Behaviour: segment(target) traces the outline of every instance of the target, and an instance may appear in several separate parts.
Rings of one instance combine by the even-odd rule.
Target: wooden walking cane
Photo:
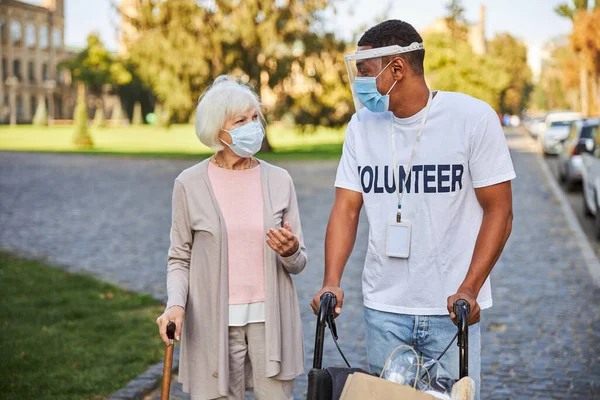
[[[174,342],[174,336],[176,327],[175,323],[172,321],[167,324],[167,334],[170,343],[166,346],[165,353],[162,384],[161,400],[169,400],[171,381],[171,375],[173,358]]]

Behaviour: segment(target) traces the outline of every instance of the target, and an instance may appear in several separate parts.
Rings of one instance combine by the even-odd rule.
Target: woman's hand
[[[167,327],[168,323],[172,321],[176,324],[175,337],[176,340],[180,340],[180,335],[182,326],[184,321],[185,311],[183,307],[179,306],[172,306],[165,311],[162,315],[157,318],[156,322],[159,327],[159,332],[162,339],[165,344],[167,345],[171,344],[167,335]]]
[[[292,233],[292,229],[288,221],[286,221],[283,227],[276,230],[271,228],[267,234],[268,238],[267,243],[273,250],[283,257],[289,257],[297,252],[299,245],[298,238]]]

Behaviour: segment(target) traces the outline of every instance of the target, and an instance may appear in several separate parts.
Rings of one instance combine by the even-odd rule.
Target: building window
[[[2,79],[4,83],[8,77],[8,66],[7,59],[3,57],[2,60]]]
[[[31,114],[34,116],[37,110],[37,101],[36,96],[31,96]]]
[[[0,41],[1,39],[2,43],[6,43],[7,41],[7,33],[6,20],[4,19],[0,19]]]
[[[13,76],[17,77],[21,82],[22,78],[21,69],[21,64],[20,60],[15,59],[14,61],[13,59]]]
[[[13,45],[20,45],[22,41],[22,36],[21,23],[18,21],[12,21],[11,24],[11,36]]]
[[[29,61],[28,66],[28,74],[29,82],[35,82],[35,66],[34,61]]]
[[[55,100],[55,106],[54,113],[55,113],[54,117],[57,118],[62,118],[63,114],[63,105],[62,98],[60,97],[56,97]]]
[[[62,30],[59,28],[54,28],[53,31],[53,48],[57,49],[61,49],[62,47]]]
[[[25,45],[30,48],[35,47],[36,43],[36,29],[34,25],[32,24],[28,24],[26,25],[25,34]]]
[[[46,26],[42,26],[39,31],[39,44],[40,48],[45,49],[49,48],[48,47],[48,27]]]
[[[23,100],[21,95],[18,95],[16,101],[17,99],[17,120],[22,120],[24,116],[24,113]]]
[[[57,84],[59,84],[63,83],[63,74],[61,69],[57,68],[56,69],[56,77],[55,79]]]
[[[45,62],[42,67],[42,81],[46,81],[48,78],[48,66]]]

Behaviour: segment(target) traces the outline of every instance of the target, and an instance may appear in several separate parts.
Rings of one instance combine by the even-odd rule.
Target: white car
[[[582,180],[583,158],[583,154],[594,150],[594,138],[597,133],[600,123],[600,119],[583,119],[574,122],[571,127],[568,139],[564,143],[563,148],[558,158],[558,174],[560,179],[565,185],[566,191],[573,191]]]
[[[595,216],[595,225],[596,237],[600,240],[600,121],[596,120],[583,121],[592,131],[592,135],[593,141],[587,141],[587,152],[582,152],[582,168],[583,204],[584,214],[587,216]]]
[[[554,154],[559,154],[562,149],[564,141],[568,138],[571,126],[574,121],[581,119],[580,114],[575,112],[552,112],[547,114],[545,121],[545,127],[540,139],[543,151],[545,155]]]

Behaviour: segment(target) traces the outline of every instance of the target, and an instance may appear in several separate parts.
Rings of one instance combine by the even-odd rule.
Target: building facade
[[[0,78],[0,123],[30,123],[39,104],[45,101],[48,120],[71,118],[74,105],[75,96],[68,72],[59,70],[58,64],[69,56],[64,44],[64,0],[43,0],[42,7],[17,0],[1,0],[0,5],[0,51],[1,55]]]

